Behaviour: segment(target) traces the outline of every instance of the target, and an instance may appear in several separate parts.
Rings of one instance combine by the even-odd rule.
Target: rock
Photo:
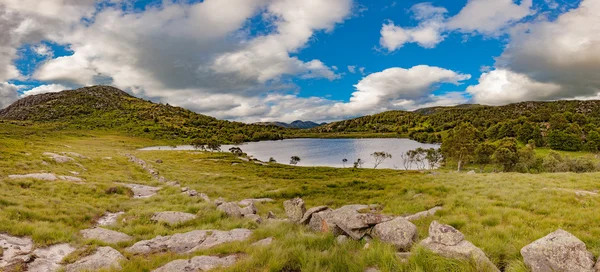
[[[236,203],[232,202],[228,202],[222,204],[217,207],[217,210],[219,210],[231,217],[235,217],[240,218],[243,216],[242,211],[242,210]]]
[[[343,244],[347,242],[348,238],[347,236],[343,235],[338,235],[336,238],[336,243],[339,244]]]
[[[195,190],[190,190],[188,191],[187,191],[189,196],[194,197],[198,195],[197,191]]]
[[[126,259],[120,252],[110,247],[99,247],[93,254],[85,257],[79,260],[74,263],[70,264],[65,267],[65,271],[69,272],[90,271],[104,269],[121,269],[119,262]]]
[[[469,171],[465,174],[472,175],[476,174],[477,173],[473,170]]]
[[[236,166],[241,164],[239,163],[234,162],[230,164],[232,165],[230,166]]]
[[[239,159],[243,161],[248,162],[250,161],[250,159],[245,157],[238,157]]]
[[[325,210],[329,209],[328,206],[318,206],[309,209],[305,212],[301,220],[300,221],[301,224],[306,224],[310,221],[312,214]]]
[[[159,159],[158,159],[154,162],[159,163],[163,163],[163,160]]]
[[[225,199],[224,199],[221,197],[219,197],[219,198],[214,201],[214,202],[216,206],[220,206],[222,204],[226,202]]]
[[[201,193],[199,196],[203,201],[207,202],[211,202],[211,200],[205,193]]]
[[[15,175],[9,175],[8,178],[13,179],[28,179],[26,178],[33,179],[47,181],[53,181],[57,180],[57,176],[53,174],[49,173],[31,173],[33,174]]]
[[[270,237],[263,239],[256,242],[250,245],[253,246],[258,246],[262,247],[265,246],[269,246],[273,241],[273,237]]]
[[[68,172],[74,175],[80,175],[80,172],[72,171],[70,171]]]
[[[181,190],[181,192],[187,192],[189,190],[188,187],[182,187]]]
[[[134,194],[134,198],[147,198],[152,196],[156,194],[158,190],[162,189],[162,187],[155,187],[143,185],[135,184],[131,184],[117,183],[124,186],[125,186],[129,188],[133,191]]]
[[[424,211],[408,216],[405,217],[407,220],[412,221],[425,217],[431,216],[435,215],[436,212],[442,209],[442,207],[438,206],[435,207],[430,209],[426,211]]]
[[[256,214],[258,211],[257,207],[253,204],[255,203],[249,203],[251,204],[246,207],[242,208],[241,207],[241,211],[242,215],[245,215]]]
[[[188,213],[171,211],[166,211],[162,212],[157,212],[152,216],[151,220],[159,222],[164,222],[170,224],[177,224],[185,222],[192,220],[196,218],[196,215]]]
[[[68,156],[75,157],[83,159],[90,159],[86,156],[82,155],[78,153],[72,152],[61,152],[62,155]]]
[[[493,263],[488,258],[482,250],[471,243],[469,241],[463,240],[453,245],[448,245],[436,242],[434,239],[450,244],[455,243],[463,235],[452,227],[451,226],[439,224],[438,222],[434,221],[430,226],[429,231],[430,229],[429,237],[419,243],[422,246],[437,254],[447,258],[463,259],[468,260],[475,260],[479,270],[488,270],[499,271]]]
[[[593,255],[586,249],[586,245],[576,237],[561,229],[558,230],[543,237],[526,246],[521,249],[521,254],[527,267],[533,272],[556,272],[577,271],[594,272],[594,267]]]
[[[301,220],[306,210],[304,201],[300,198],[295,198],[291,200],[284,201],[284,208],[286,213],[288,217],[292,222],[297,223]]]
[[[53,272],[58,271],[61,267],[60,263],[64,257],[70,254],[76,249],[68,244],[57,244],[46,248],[40,248],[33,251],[34,261],[28,264],[27,271],[32,272]]]
[[[94,228],[82,230],[80,232],[84,239],[97,240],[106,243],[113,244],[121,242],[124,242],[132,240],[132,237],[126,234],[119,232],[98,227]]]
[[[331,221],[348,235],[354,239],[359,240],[368,232],[368,228],[373,226],[393,219],[394,218],[385,215],[372,213],[359,213],[357,208],[361,206],[352,205],[342,207],[331,212]]]
[[[116,224],[117,220],[117,218],[121,215],[125,213],[121,211],[121,212],[112,213],[108,212],[103,215],[102,217],[97,220],[97,225],[100,226],[108,226]]]
[[[262,203],[273,202],[274,200],[270,198],[253,198],[251,199],[245,199],[238,202],[238,205],[243,206],[247,206],[253,203]]]
[[[365,269],[364,272],[380,272],[380,270],[374,267],[369,267]]]
[[[62,180],[67,181],[78,183],[82,183],[83,181],[83,179],[77,177],[67,176],[58,176],[58,178]]]
[[[0,268],[9,265],[14,262],[18,260],[23,260],[29,257],[24,256],[30,253],[33,247],[33,242],[30,238],[24,237],[19,237],[13,236],[6,234],[0,234],[0,249],[2,249],[2,254],[0,260]]]
[[[423,193],[418,193],[412,196],[414,197],[411,198],[415,199],[423,196]]]
[[[74,161],[74,159],[70,157],[61,155],[54,153],[48,152],[44,152],[43,155],[52,159],[56,162],[59,163],[64,163],[72,161]]]
[[[170,181],[166,183],[168,184],[166,185],[177,187],[181,186],[180,185],[178,181]]]
[[[150,240],[139,241],[132,246],[126,249],[126,251],[136,254],[147,254],[157,252],[169,251],[180,254],[185,253],[190,253],[197,250],[206,249],[229,242],[248,240],[252,234],[252,231],[247,229],[234,229],[229,231],[211,230],[199,230],[167,236],[159,236]]]
[[[581,190],[577,190],[576,192],[575,190],[575,194],[578,196],[595,196],[599,194],[595,192]]]
[[[166,183],[167,181],[167,180],[164,176],[160,176],[158,179],[159,182],[162,183]]]
[[[595,270],[593,271],[597,272],[600,272],[600,259],[599,257],[598,261],[595,266]]]
[[[274,219],[276,218],[275,214],[271,211],[269,211],[267,215],[267,219]]]
[[[331,214],[334,210],[328,209],[317,213],[315,213],[312,215],[308,225],[310,229],[316,232],[332,233],[335,235],[339,235],[344,233],[333,221]]]
[[[211,270],[220,267],[227,267],[233,265],[238,258],[234,255],[224,257],[208,256],[197,256],[192,258],[188,260],[177,260],[170,262],[163,266],[156,269],[152,272],[171,272],[206,271]]]
[[[465,239],[464,235],[453,227],[448,225],[444,225],[437,222],[438,221],[434,221],[430,224],[429,231],[429,236],[433,242],[449,246],[453,246],[459,243]]]
[[[415,243],[417,241],[418,237],[417,227],[412,223],[402,217],[398,217],[392,220],[375,225],[371,232],[372,237],[376,238],[384,242],[392,244],[399,250],[408,251],[414,242]]]
[[[246,214],[248,215],[244,215],[244,219],[245,218],[249,219],[258,224],[261,224],[262,223],[262,219],[259,215],[255,214]]]
[[[127,158],[128,156],[129,161],[135,163],[139,165],[147,172],[152,175],[155,179],[159,179],[159,173],[157,170],[153,169],[151,165],[147,164],[146,161],[145,161],[134,156],[130,154],[126,154]]]

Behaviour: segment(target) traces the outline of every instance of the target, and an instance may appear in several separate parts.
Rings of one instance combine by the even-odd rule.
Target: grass
[[[569,231],[583,241],[596,258],[600,252],[600,196],[578,196],[568,190],[600,190],[600,174],[549,173],[544,174],[494,173],[470,175],[441,169],[432,176],[429,172],[315,167],[297,167],[275,164],[264,166],[238,160],[232,154],[188,151],[136,151],[138,147],[164,144],[156,141],[95,132],[58,132],[3,125],[0,134],[0,232],[31,237],[38,247],[67,241],[81,248],[92,248],[103,244],[93,241],[84,241],[78,234],[79,230],[91,227],[97,218],[107,211],[125,211],[116,225],[109,228],[132,235],[136,241],[198,229],[216,229],[249,228],[256,231],[250,241],[235,243],[193,253],[197,255],[211,254],[215,255],[240,254],[242,259],[233,266],[219,271],[359,271],[372,266],[384,271],[478,271],[475,262],[445,259],[417,246],[407,264],[400,262],[391,246],[373,241],[368,249],[364,249],[364,241],[350,241],[339,246],[332,235],[313,233],[304,227],[284,223],[258,225],[247,220],[226,218],[210,204],[182,194],[177,187],[165,187],[154,197],[143,199],[131,199],[127,190],[107,190],[120,182],[162,186],[138,166],[128,162],[125,154],[130,153],[149,162],[167,179],[177,181],[183,186],[205,193],[213,199],[220,197],[230,200],[265,197],[275,198],[276,202],[257,205],[261,216],[272,210],[279,218],[284,216],[282,201],[301,196],[309,206],[328,205],[334,208],[347,204],[381,204],[385,214],[408,215],[440,205],[444,208],[434,216],[416,221],[420,239],[426,238],[429,225],[433,219],[456,227],[474,244],[482,249],[502,271],[526,271],[519,252],[522,247],[559,228]],[[134,241],[113,245],[129,259],[122,264],[125,271],[150,271],[172,260],[192,256],[162,253],[145,256],[134,256],[123,251]],[[78,171],[86,183],[78,184],[62,181],[10,180],[7,175],[45,172],[71,176],[71,171]],[[167,210],[188,212],[199,215],[196,220],[173,226],[151,222],[152,213]],[[44,157],[42,152],[78,152],[90,158],[59,164]],[[274,242],[267,248],[250,247],[251,243],[267,237],[275,237]],[[65,260],[71,262],[89,250],[81,249]],[[153,163],[160,158],[164,163]]]

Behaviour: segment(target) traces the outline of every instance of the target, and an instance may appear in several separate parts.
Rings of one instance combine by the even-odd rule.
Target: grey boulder
[[[395,219],[378,224],[371,230],[371,236],[380,240],[384,242],[392,244],[399,250],[408,251],[413,244],[417,241],[418,236],[417,227],[412,223],[402,217],[397,217]]]
[[[243,216],[242,210],[236,203],[232,202],[227,202],[222,204],[217,207],[217,210],[221,211],[231,217],[235,217],[240,218]]]
[[[156,252],[168,251],[181,254],[184,253],[190,253],[197,250],[210,248],[222,244],[237,241],[243,241],[248,239],[251,235],[253,231],[246,229],[234,229],[229,231],[211,230],[197,230],[185,233],[181,233],[168,236],[161,236],[148,240],[139,241],[132,246],[126,249],[126,251],[136,254],[146,254]]]
[[[153,270],[153,272],[171,272],[206,271],[211,270],[220,267],[227,267],[233,265],[238,258],[234,255],[224,257],[208,256],[197,256],[187,260],[177,260],[170,262],[165,265]]]
[[[586,245],[576,237],[560,228],[556,231],[551,233],[546,236],[539,239],[521,249],[521,254],[527,267],[533,272],[560,272],[564,271],[583,272],[594,272],[594,264],[593,255],[586,249]]]
[[[284,201],[284,208],[287,215],[289,219],[293,222],[298,223],[302,218],[306,210],[304,201],[300,198],[295,198],[291,200]]]
[[[309,223],[310,220],[312,215],[315,213],[329,209],[327,206],[318,206],[309,209],[306,211],[300,221],[301,224],[305,224]]]
[[[85,257],[73,263],[66,266],[65,269],[66,272],[93,271],[103,269],[120,269],[122,268],[119,262],[126,259],[120,252],[110,247],[99,247],[93,254]]]
[[[163,211],[165,212],[160,212],[154,213],[154,214],[151,219],[153,221],[162,222],[170,224],[177,224],[186,222],[192,220],[196,218],[196,215],[188,213],[171,211]]]
[[[119,232],[111,230],[98,227],[89,229],[81,230],[80,233],[84,239],[97,240],[105,243],[112,244],[122,242],[131,241],[132,237],[126,234]]]

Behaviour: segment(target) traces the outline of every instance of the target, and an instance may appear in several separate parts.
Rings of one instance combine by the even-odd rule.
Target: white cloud
[[[0,109],[2,109],[8,106],[18,99],[17,90],[20,89],[16,85],[5,82],[0,82]]]
[[[415,4],[411,9],[414,18],[421,21],[418,26],[410,28],[404,28],[396,25],[391,21],[389,21],[383,25],[381,31],[380,45],[389,51],[397,50],[407,43],[416,43],[425,48],[432,48],[445,39],[441,32],[444,30],[444,15],[447,11],[446,9],[432,6],[430,3]]]
[[[600,92],[600,78],[598,74],[600,67],[600,0],[583,0],[579,7],[561,15],[554,21],[549,21],[545,19],[522,25],[511,32],[510,41],[505,50],[497,60],[495,70],[482,75],[478,85],[469,87],[468,91],[474,95],[475,103],[500,104],[528,100],[547,100],[597,97]]]
[[[58,92],[69,89],[69,88],[59,84],[50,84],[46,85],[43,85],[36,87],[24,92],[21,97],[25,97],[27,96],[53,92]]]
[[[464,32],[477,32],[489,35],[497,35],[499,31],[509,25],[519,21],[525,17],[533,14],[532,5],[532,0],[522,0],[519,5],[512,0],[469,0],[466,6],[462,8],[458,14],[448,20],[447,25],[448,28]]]
[[[356,66],[352,65],[348,65],[350,66],[347,66],[347,68],[349,72],[354,74],[355,72],[356,74]]]

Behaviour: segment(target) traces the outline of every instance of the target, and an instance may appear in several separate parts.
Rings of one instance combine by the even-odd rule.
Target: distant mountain
[[[254,123],[255,125],[272,126],[276,126],[284,128],[304,129],[308,129],[324,125],[327,123],[322,123],[320,124],[315,122],[309,121],[305,121],[297,120],[290,123],[278,122],[260,122]]]
[[[32,121],[56,124],[59,128],[113,130],[124,131],[131,134],[156,138],[179,139],[185,140],[218,138],[221,142],[233,142],[282,139],[288,131],[282,128],[275,128],[227,121],[196,113],[180,107],[175,107],[168,104],[159,104],[134,97],[123,91],[109,86],[93,86],[78,89],[28,96],[17,101],[4,109],[0,110],[0,120]]]

